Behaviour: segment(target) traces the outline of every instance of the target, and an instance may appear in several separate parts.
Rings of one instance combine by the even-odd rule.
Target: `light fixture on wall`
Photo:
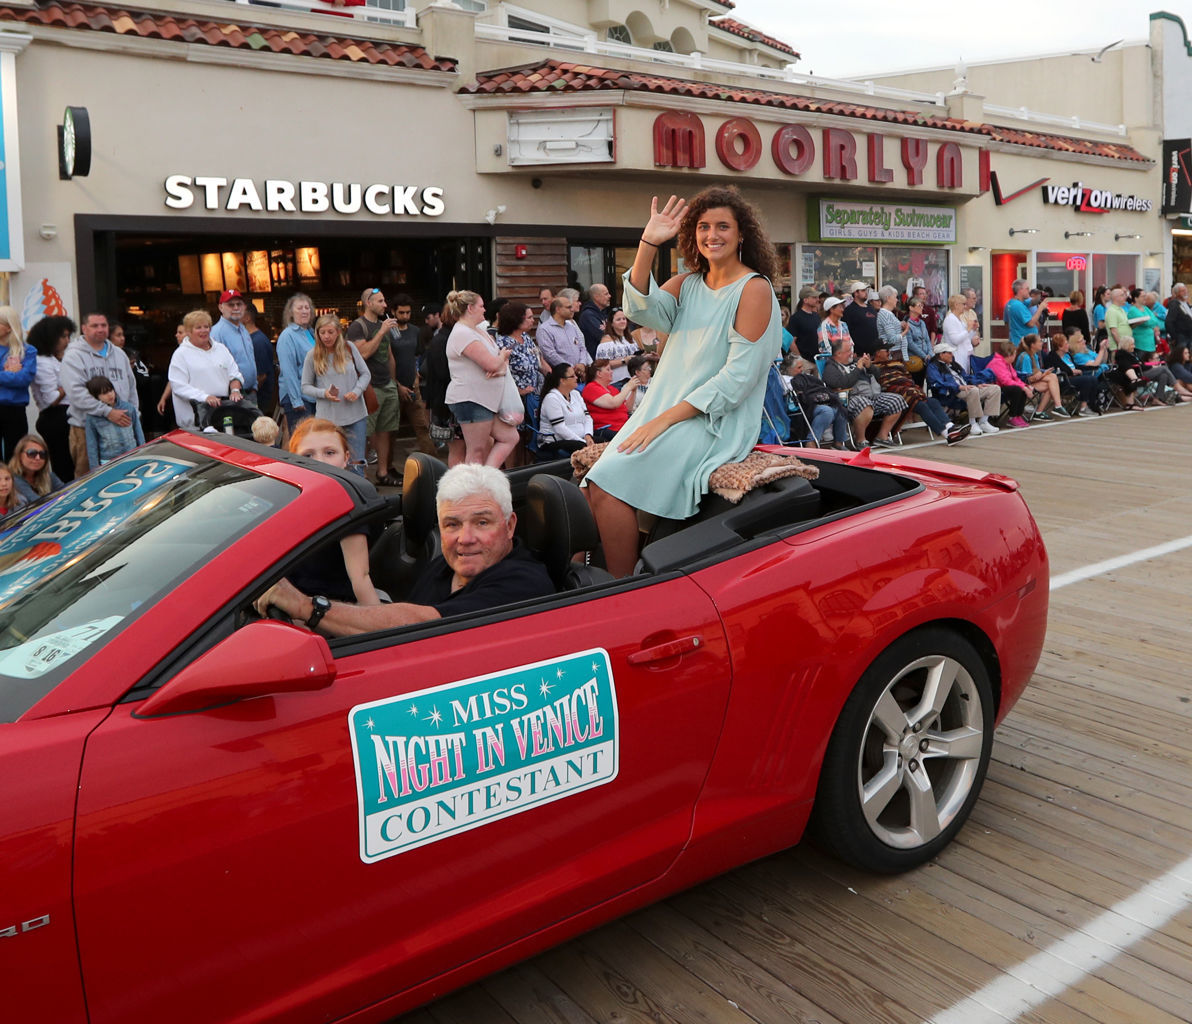
[[[1010,238],[1018,234],[1034,234],[1038,233],[1038,229],[1031,228],[1021,229],[1015,229],[1011,228],[1009,231]]]
[[[969,252],[973,252],[990,251],[990,247],[986,246],[969,246],[968,249]]]
[[[56,225],[47,223],[41,225],[38,232],[40,237],[44,240],[52,240],[57,237],[58,231]]]
[[[1141,235],[1137,233],[1127,233],[1125,234],[1115,234],[1114,237],[1115,242],[1124,239],[1137,239],[1141,237]]]
[[[494,208],[490,209],[483,215],[488,224],[493,225],[498,217],[506,212],[506,206],[502,204]]]
[[[1065,231],[1064,236],[1065,239],[1076,237],[1090,237],[1096,233],[1092,231],[1072,231],[1074,232]]]

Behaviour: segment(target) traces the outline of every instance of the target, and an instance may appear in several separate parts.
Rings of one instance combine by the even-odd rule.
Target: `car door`
[[[336,680],[321,690],[270,695],[185,714],[139,716],[137,702],[119,705],[88,741],[80,783],[75,853],[76,912],[83,973],[91,1020],[300,1021],[330,1019],[375,1002],[647,882],[667,870],[690,834],[693,807],[715,749],[729,692],[730,664],[722,626],[709,598],[685,577],[635,583],[601,597],[560,596],[545,607],[334,643]]]

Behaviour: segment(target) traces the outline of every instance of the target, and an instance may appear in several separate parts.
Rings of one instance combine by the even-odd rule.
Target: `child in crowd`
[[[0,516],[4,516],[22,506],[25,502],[21,495],[16,490],[12,474],[6,465],[0,463]]]
[[[279,447],[278,442],[280,428],[277,422],[268,416],[261,416],[254,419],[251,427],[253,440],[260,444],[271,447]]]
[[[85,424],[85,431],[89,463],[92,470],[145,443],[145,439],[136,406],[117,397],[114,385],[106,376],[98,375],[88,380],[86,385],[88,393],[107,406],[126,412],[132,421],[129,427],[118,427],[105,416],[88,413]]]

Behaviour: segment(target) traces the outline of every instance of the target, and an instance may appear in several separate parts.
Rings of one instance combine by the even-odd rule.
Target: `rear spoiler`
[[[1018,481],[1002,475],[972,468],[909,457],[883,451],[875,457],[871,448],[866,448],[859,452],[843,459],[847,464],[865,468],[869,467],[904,471],[933,478],[978,484],[987,484],[1009,492],[1016,492],[1019,488]]]

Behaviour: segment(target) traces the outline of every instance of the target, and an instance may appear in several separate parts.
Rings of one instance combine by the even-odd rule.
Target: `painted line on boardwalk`
[[[1192,904],[1192,856],[1080,928],[1018,964],[1006,969],[999,978],[932,1018],[929,1024],[1008,1024],[1047,1001],[1056,998],[1107,963],[1165,925]],[[1138,563],[1192,547],[1192,535],[1095,563],[1051,578],[1051,591]]]
[[[1192,899],[1192,859],[1191,857],[1068,936],[1006,971],[1001,977],[932,1018],[929,1024],[1006,1024],[1059,995],[1158,929],[1184,910]]]
[[[1192,535],[1190,535],[1102,561],[1052,577],[1050,583],[1050,590],[1054,591],[1078,582],[1116,570],[1139,562],[1161,557],[1192,546]]]

